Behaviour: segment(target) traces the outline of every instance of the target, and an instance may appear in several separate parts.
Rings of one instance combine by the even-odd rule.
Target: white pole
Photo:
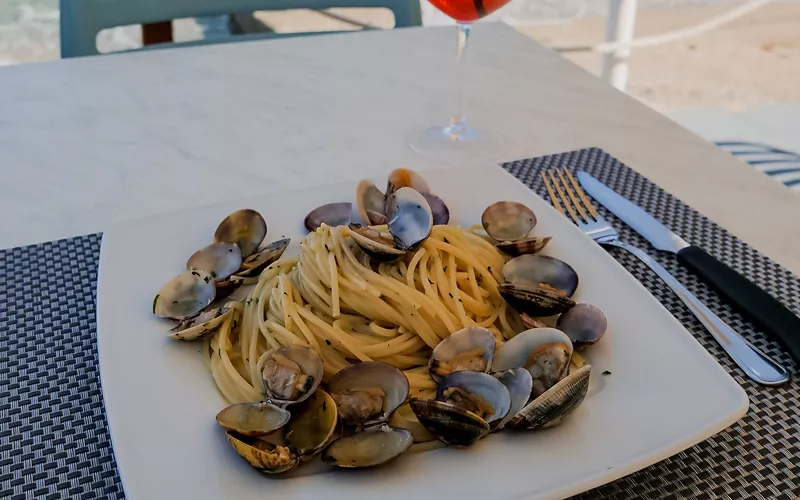
[[[622,45],[612,52],[605,53],[601,76],[604,80],[619,90],[624,91],[626,87],[629,70],[628,61],[631,49],[625,46],[633,40],[636,18],[637,0],[610,0],[606,31],[606,41]]]

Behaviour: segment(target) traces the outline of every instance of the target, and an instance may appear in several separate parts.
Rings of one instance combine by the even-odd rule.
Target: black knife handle
[[[722,295],[741,313],[763,329],[766,333],[779,342],[786,348],[796,361],[800,362],[800,319],[777,300],[758,286],[702,249],[696,246],[689,246],[678,251],[678,260],[695,272]]]

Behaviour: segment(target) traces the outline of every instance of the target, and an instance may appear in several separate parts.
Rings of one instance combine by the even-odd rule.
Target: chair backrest
[[[421,26],[421,12],[419,0],[60,0],[61,54],[63,58],[97,54],[96,37],[101,30],[126,25],[151,23],[191,17],[223,15],[233,13],[263,10],[313,9],[318,10],[337,7],[383,7],[392,11],[395,18],[395,27]]]

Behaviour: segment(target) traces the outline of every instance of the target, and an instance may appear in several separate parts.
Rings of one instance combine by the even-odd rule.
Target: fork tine
[[[570,199],[581,216],[585,222],[589,222],[590,220],[586,212],[579,201],[575,196],[570,188],[569,182],[566,179],[563,172],[568,172],[566,168],[562,167],[561,169],[555,169]]]
[[[554,187],[560,199],[564,206],[567,210],[570,216],[574,220],[575,224],[580,222],[578,214],[575,211],[570,203],[559,182],[555,175],[552,171],[549,171],[550,177]]]
[[[556,210],[564,216],[567,216],[562,207],[559,200],[553,190],[553,187],[546,174],[546,172],[542,172],[541,175],[543,179],[546,189],[551,199],[553,205]]]
[[[576,181],[572,175],[569,170],[566,170],[567,175],[575,191],[578,195],[585,206],[594,219],[598,219],[599,215],[592,204],[589,200],[582,188]]]

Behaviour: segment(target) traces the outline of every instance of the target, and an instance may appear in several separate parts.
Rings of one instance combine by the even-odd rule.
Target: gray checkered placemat
[[[100,235],[91,235],[37,245],[0,251],[0,480],[0,499],[48,498],[124,498],[110,443],[98,375],[94,307]],[[734,426],[704,442],[654,466],[579,496],[583,499],[684,498],[778,499],[792,500],[800,496],[800,383],[797,379],[798,367],[782,350],[727,307],[691,274],[679,267],[671,255],[652,252],[673,273],[719,315],[746,335],[750,340],[788,366],[796,376],[791,383],[779,388],[762,388],[744,377],[678,299],[639,262],[625,253],[613,253],[689,329],[747,391],[751,404],[748,414]],[[699,244],[777,296],[797,312],[800,305],[800,283],[797,278],[599,149],[589,149],[506,164],[505,168],[541,195],[545,192],[538,173],[543,169],[561,165],[585,170],[645,208],[692,243]],[[647,243],[621,223],[615,224],[625,240],[647,249]],[[613,216],[600,209],[604,216],[617,223]]]

